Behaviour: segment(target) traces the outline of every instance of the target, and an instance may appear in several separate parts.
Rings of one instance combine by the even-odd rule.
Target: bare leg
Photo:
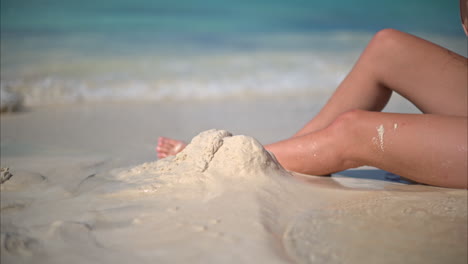
[[[393,30],[383,30],[377,34],[363,53],[353,69],[317,116],[312,120],[292,138],[265,147],[275,154],[282,165],[291,170],[306,173],[320,175],[362,165],[375,166],[420,182],[445,186],[466,187],[466,147],[467,83],[467,62],[465,58],[426,41],[404,33]],[[392,115],[381,113],[367,114],[345,113],[354,109],[381,111],[390,98],[392,91],[399,93],[417,106],[425,115]],[[387,147],[384,155],[376,155],[375,151],[370,151],[369,141],[380,141],[377,129],[382,125],[384,142],[396,142],[392,147]],[[401,127],[397,142],[392,137],[388,138],[394,132],[389,132],[394,124]],[[354,126],[345,121],[350,119],[363,130],[353,130]],[[444,176],[457,179],[443,179]],[[361,154],[356,159],[356,153]]]
[[[364,165],[374,166],[422,183],[455,188],[467,188],[467,117],[462,117],[426,114],[397,114],[361,111],[350,111],[340,116],[327,128],[319,131],[276,143],[266,147],[275,154],[278,160],[285,168],[302,173],[320,175]]]
[[[284,167],[290,170],[312,174],[325,174],[363,165],[375,166],[420,182],[449,187],[466,187],[466,172],[467,144],[466,140],[467,90],[467,62],[465,58],[424,40],[395,30],[383,30],[377,34],[363,53],[352,70],[317,116],[312,120],[292,138],[266,146],[268,150],[272,151]],[[425,115],[413,115],[374,113],[362,111],[349,111],[355,109],[374,111],[381,111],[390,98],[392,90],[407,98],[422,111]]]
[[[330,124],[341,114],[354,109],[373,111],[381,111],[387,103],[393,90],[405,97],[418,107],[423,113],[442,114],[462,116],[466,116],[467,112],[467,59],[436,45],[411,35],[391,29],[386,29],[377,33],[363,53],[353,68],[320,112],[298,132],[293,136],[299,136],[325,128]]]

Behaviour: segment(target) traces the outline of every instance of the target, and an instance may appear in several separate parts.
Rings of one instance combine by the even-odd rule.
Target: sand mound
[[[117,173],[118,179],[140,185],[139,192],[159,192],[173,188],[180,188],[189,187],[192,191],[215,192],[221,192],[224,187],[234,188],[239,185],[243,189],[262,185],[268,179],[271,174],[280,175],[289,174],[276,160],[272,154],[265,150],[259,142],[251,137],[239,135],[235,136],[225,130],[208,130],[193,138],[190,144],[182,151],[175,156],[153,162],[140,165],[131,169]],[[249,186],[240,185],[242,181],[249,181]],[[236,185],[231,185],[234,181]]]

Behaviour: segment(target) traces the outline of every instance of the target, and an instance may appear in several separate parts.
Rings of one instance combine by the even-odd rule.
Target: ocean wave
[[[266,35],[236,40],[248,45],[233,46],[225,45],[217,48],[194,41],[169,39],[162,42],[157,38],[146,43],[140,39],[133,40],[133,45],[124,45],[115,39],[100,38],[96,39],[87,35],[76,35],[42,39],[28,38],[22,42],[13,36],[2,40],[1,75],[1,84],[2,92],[8,90],[21,96],[26,106],[96,102],[131,101],[193,100],[216,99],[235,97],[254,97],[313,94],[319,92],[332,92],[350,70],[367,43],[372,38],[372,34],[355,32],[318,32],[310,35],[292,34]],[[466,56],[466,39],[457,37],[428,35],[423,35],[426,39]],[[225,38],[226,44],[236,38]]]
[[[139,100],[151,101],[170,100],[192,100],[215,99],[231,97],[247,97],[293,95],[334,89],[344,77],[352,64],[354,53],[346,56],[333,56],[325,54],[243,54],[211,56],[207,55],[188,58],[167,57],[145,62],[140,59],[126,59],[105,70],[103,64],[109,64],[105,60],[99,61],[74,62],[77,66],[74,71],[69,61],[63,62],[63,67],[57,66],[56,60],[54,72],[43,69],[51,69],[45,64],[38,65],[28,72],[14,76],[7,76],[1,80],[1,88],[21,94],[26,105],[32,106],[52,104],[62,104],[88,102],[132,101]]]

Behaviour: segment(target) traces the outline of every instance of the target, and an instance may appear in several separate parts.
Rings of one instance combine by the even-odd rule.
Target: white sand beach
[[[330,177],[306,176],[285,171],[261,145],[287,137],[293,133],[316,113],[328,94],[317,94],[313,101],[310,97],[186,102],[87,104],[30,108],[18,113],[9,113],[1,116],[1,167],[8,167],[13,176],[1,184],[1,263],[425,263],[466,263],[468,259],[467,191],[441,188],[409,183],[397,176],[372,168],[361,168],[335,174]],[[177,156],[157,161],[154,149],[158,136],[169,136],[189,141],[195,137],[190,145]],[[397,99],[386,109],[412,112],[416,110]]]
[[[467,39],[460,24],[458,1],[290,1],[278,0],[216,1],[124,0],[102,1],[87,0],[35,1],[2,0],[0,11],[0,264],[102,264],[220,264],[359,263],[468,264],[468,191],[416,184],[391,173],[370,167],[348,170],[324,177],[287,172],[263,146],[290,137],[314,117],[347,75],[375,34],[384,28],[392,28],[421,37],[467,57]],[[155,149],[160,136],[192,142],[176,156],[158,160]],[[372,141],[383,151],[390,141],[390,135],[405,124],[377,125]],[[386,112],[419,113],[417,109],[398,95],[393,95]],[[446,65],[428,58],[423,63],[440,65],[446,75]],[[412,72],[414,67],[402,63],[400,68]],[[449,93],[451,84],[443,83],[441,88]]]

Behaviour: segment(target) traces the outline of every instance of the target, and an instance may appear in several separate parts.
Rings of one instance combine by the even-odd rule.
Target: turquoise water
[[[85,101],[128,100],[151,100],[239,96],[255,96],[309,93],[334,88],[347,72],[372,35],[380,29],[389,27],[424,36],[461,53],[466,42],[460,24],[458,1],[420,0],[375,1],[371,0],[344,1],[286,0],[244,0],[236,1],[214,0],[126,0],[75,1],[67,0],[1,0],[1,87],[22,92],[29,104],[61,103]]]
[[[75,1],[71,0],[44,0],[40,1],[20,0],[1,0],[1,25],[2,33],[48,34],[72,34],[76,32],[88,32],[108,34],[126,34],[138,32],[152,34],[197,34],[222,35],[228,33],[303,32],[336,30],[367,31],[375,31],[382,28],[391,27],[407,31],[419,31],[444,34],[460,34],[458,10],[458,1],[428,0],[389,0],[379,1],[369,0],[339,1],[295,0],[240,0],[236,1],[224,0],[102,0],[98,1],[88,0]]]

